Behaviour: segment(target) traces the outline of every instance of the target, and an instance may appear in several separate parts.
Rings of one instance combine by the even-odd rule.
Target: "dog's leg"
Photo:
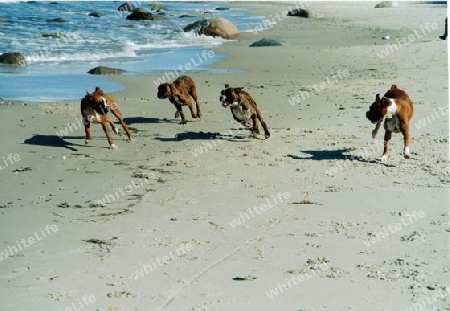
[[[91,141],[91,135],[90,122],[86,122],[85,125],[85,136],[86,134],[85,144],[89,144]]]
[[[91,142],[91,132],[89,119],[87,117],[84,113],[84,109],[86,108],[86,104],[84,99],[82,99],[81,102],[80,107],[82,118],[85,128],[85,136],[86,136],[85,140],[85,144],[87,144]]]
[[[189,109],[191,113],[192,118],[197,118],[197,114],[195,113],[193,108],[192,101],[188,94],[183,94],[185,95],[181,96],[180,100],[182,104],[188,106]]]
[[[372,138],[375,139],[378,132],[381,126],[381,124],[383,120],[382,120],[378,122],[377,121],[375,129],[372,132]]]
[[[259,133],[258,120],[257,115],[252,115],[252,125],[251,130],[254,137],[256,137]]]
[[[264,130],[265,136],[266,139],[270,137],[270,133],[266,124],[263,120],[261,120],[261,124]]]
[[[261,123],[262,126],[264,130],[265,137],[266,139],[270,137],[270,133],[266,124],[262,118],[262,117],[261,113],[260,113],[257,108],[257,117]]]
[[[110,146],[110,149],[116,149],[117,147],[113,142],[109,128],[107,125],[107,123],[106,116],[102,116],[101,121],[101,125],[106,135],[108,142]]]
[[[196,114],[197,118],[201,118],[202,116],[200,108],[200,104],[198,100],[197,94],[195,86],[193,86],[189,95],[193,98],[196,104]]]
[[[111,128],[115,134],[119,135],[119,130],[118,128],[110,118],[106,117],[106,122],[110,124]]]
[[[402,122],[401,125],[401,131],[403,135],[404,139],[404,158],[409,159],[410,159],[410,152],[409,148],[410,142],[410,137],[409,124],[405,122]]]
[[[392,132],[388,130],[385,130],[384,141],[384,148],[383,155],[381,158],[381,162],[386,162],[388,158],[389,144],[392,136]]]
[[[180,124],[185,124],[187,123],[184,113],[183,113],[181,104],[176,104],[177,113],[181,116],[181,120]]]
[[[134,138],[123,119],[123,117],[119,109],[118,108],[114,109],[111,108],[111,111],[113,114],[119,121],[122,127],[126,133],[129,140],[133,140]],[[118,129],[117,130],[118,132]]]

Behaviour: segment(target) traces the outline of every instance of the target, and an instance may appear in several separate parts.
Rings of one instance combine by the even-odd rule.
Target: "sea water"
[[[227,41],[223,39],[197,35],[191,32],[185,33],[182,27],[200,19],[222,17],[234,23],[240,32],[250,32],[264,21],[264,17],[249,16],[247,9],[233,8],[231,4],[226,4],[211,2],[161,2],[166,20],[158,21],[134,21],[125,19],[131,12],[120,12],[116,9],[124,2],[108,1],[43,1],[15,2],[0,2],[0,53],[11,52],[20,52],[25,56],[29,66],[21,68],[0,65],[0,98],[21,102],[50,102],[76,99],[82,97],[86,90],[91,91],[98,84],[108,92],[124,90],[124,86],[108,80],[105,76],[91,75],[86,72],[98,65],[123,69],[129,74],[137,74],[162,73],[170,71],[175,67],[189,63],[204,52]],[[192,72],[206,71],[214,72],[207,66],[225,57],[216,53],[210,58],[202,58],[202,62],[192,68]],[[150,6],[154,1],[129,2],[140,8],[144,8],[156,15]],[[95,12],[100,13],[101,17],[89,16]],[[54,19],[62,19],[64,22],[55,22]]]

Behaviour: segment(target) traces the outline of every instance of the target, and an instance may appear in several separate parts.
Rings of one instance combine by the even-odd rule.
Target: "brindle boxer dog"
[[[91,142],[91,134],[90,123],[101,124],[110,145],[110,149],[116,149],[117,147],[113,142],[107,123],[109,123],[113,131],[117,134],[119,134],[119,130],[112,120],[106,116],[108,111],[111,111],[115,117],[119,120],[130,141],[134,138],[123,119],[122,115],[114,100],[102,91],[98,85],[93,93],[86,92],[86,96],[81,101],[81,105],[80,107],[85,127],[85,135],[86,133],[85,145]]]
[[[196,86],[194,82],[190,77],[186,76],[181,76],[172,83],[164,83],[159,85],[158,88],[157,97],[161,99],[169,98],[169,101],[174,104],[177,110],[175,117],[181,116],[181,120],[180,124],[185,124],[187,123],[186,119],[182,110],[182,106],[188,106],[191,112],[192,118],[201,118],[200,104],[199,104],[197,96]],[[196,104],[196,113],[194,112],[191,97],[193,98]]]
[[[375,128],[372,132],[372,137],[375,138],[383,120],[385,132],[384,139],[384,149],[381,161],[384,162],[388,160],[388,149],[393,131],[395,133],[402,132],[404,139],[404,157],[409,160],[410,156],[410,152],[409,148],[410,142],[410,138],[409,123],[413,115],[414,110],[412,101],[406,93],[402,90],[398,89],[394,83],[389,91],[386,92],[382,99],[377,93],[375,101],[370,107],[369,111],[367,111],[366,116],[372,123],[376,124]]]
[[[259,134],[258,121],[260,122],[264,130],[265,137],[266,139],[270,137],[270,133],[267,126],[262,117],[261,113],[252,97],[245,91],[243,91],[243,87],[234,88],[226,84],[225,89],[221,91],[220,101],[221,101],[223,107],[230,107],[233,117],[237,121],[250,130],[254,137]],[[250,121],[252,121],[252,125],[250,125]]]

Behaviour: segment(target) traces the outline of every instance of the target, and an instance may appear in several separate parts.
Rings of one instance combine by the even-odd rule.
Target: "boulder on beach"
[[[118,75],[126,72],[125,70],[121,69],[113,68],[102,66],[98,66],[88,71],[89,74],[104,75]]]
[[[153,13],[147,12],[134,12],[132,13],[125,18],[128,20],[166,20],[166,18],[159,16],[151,14]]]
[[[134,10],[135,9],[135,5],[129,2],[127,2],[119,6],[117,10],[120,11],[130,12]]]
[[[12,66],[17,67],[26,67],[28,64],[26,60],[24,55],[20,53],[14,53],[8,52],[0,55],[0,64]]]
[[[383,1],[378,4],[376,4],[375,8],[389,8],[396,7],[398,6],[398,2],[396,1]]]
[[[183,30],[187,32],[194,30],[197,34],[201,35],[202,34],[207,36],[220,37],[226,39],[232,39],[230,40],[238,39],[240,35],[238,29],[234,24],[227,20],[223,18],[214,18],[216,19],[204,20],[200,20],[186,26]]]
[[[289,16],[293,16],[305,18],[320,18],[325,17],[321,14],[310,10],[302,9],[294,9],[290,11],[289,11],[287,15]]]
[[[254,42],[248,47],[258,47],[275,46],[282,46],[282,45],[281,41],[277,39],[272,39],[264,38],[262,39]]]

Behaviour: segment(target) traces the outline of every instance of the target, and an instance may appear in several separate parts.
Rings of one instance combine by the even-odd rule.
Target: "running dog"
[[[410,152],[409,148],[410,142],[410,135],[409,124],[414,112],[413,103],[407,94],[402,90],[398,89],[394,83],[390,90],[386,92],[381,99],[378,93],[374,102],[366,113],[366,117],[373,123],[377,125],[372,132],[372,137],[375,138],[383,120],[385,132],[384,139],[384,150],[381,159],[382,162],[386,162],[388,158],[389,144],[391,139],[392,133],[402,133],[404,138],[404,157],[409,160],[410,156]]]
[[[118,119],[126,133],[129,140],[133,140],[134,138],[123,119],[122,114],[113,99],[103,92],[101,88],[97,86],[93,93],[88,93],[86,90],[86,95],[81,101],[80,109],[83,120],[86,135],[85,144],[91,143],[91,133],[90,124],[101,124],[106,136],[111,149],[116,149],[117,147],[113,142],[107,122],[109,123],[113,131],[117,134],[119,134],[119,130],[112,120],[107,116],[107,112],[111,111],[114,116]]]
[[[254,137],[259,134],[258,122],[260,122],[264,130],[265,137],[266,139],[270,137],[270,133],[268,128],[262,117],[261,113],[252,97],[245,91],[243,91],[243,87],[234,88],[226,84],[225,89],[221,91],[220,99],[222,106],[226,108],[230,107],[233,117],[237,121],[250,130]],[[250,126],[250,120],[252,123]]]
[[[172,83],[163,83],[158,86],[157,98],[162,99],[168,98],[171,103],[175,105],[177,112],[176,110],[175,118],[181,115],[181,120],[180,124],[186,124],[187,121],[182,110],[182,106],[187,106],[190,110],[192,118],[201,118],[200,104],[198,101],[196,86],[193,80],[188,76],[181,76]],[[196,113],[194,112],[191,97],[193,98],[196,104]]]

